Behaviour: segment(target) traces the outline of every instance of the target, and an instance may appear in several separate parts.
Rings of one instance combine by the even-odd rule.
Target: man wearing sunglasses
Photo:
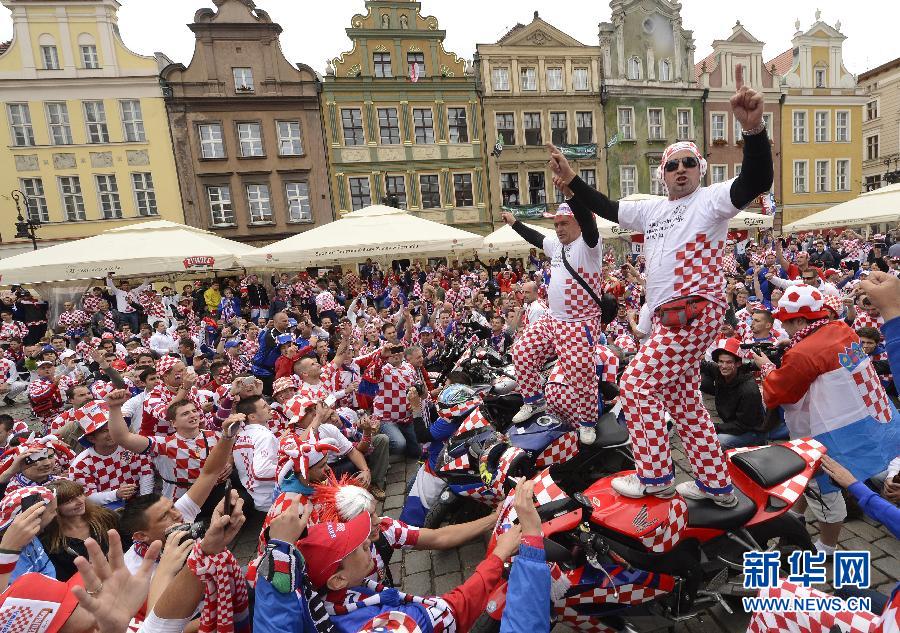
[[[643,232],[647,272],[646,301],[654,315],[652,330],[620,380],[621,402],[631,438],[638,473],[614,479],[612,485],[620,495],[637,498],[647,495],[671,497],[676,491],[664,409],[672,416],[690,461],[695,480],[677,485],[682,497],[711,500],[725,508],[737,503],[717,434],[699,392],[699,363],[716,338],[726,310],[723,264],[728,220],[771,187],[773,176],[772,153],[763,118],[763,95],[743,85],[743,67],[738,65],[735,74],[737,91],[730,100],[735,117],[742,124],[744,139],[742,171],[736,180],[700,187],[708,165],[694,142],[678,142],[665,149],[656,176],[665,183],[668,199],[612,201],[582,181],[555,147],[551,149],[550,167],[554,174],[554,183],[568,198],[573,209],[585,208],[628,229]]]

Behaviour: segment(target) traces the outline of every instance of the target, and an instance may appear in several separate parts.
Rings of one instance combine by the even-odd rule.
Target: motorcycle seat
[[[772,445],[758,449],[734,454],[731,458],[731,462],[756,483],[764,489],[769,489],[803,472],[808,463],[796,452],[784,446],[778,445]]]
[[[688,509],[688,526],[698,528],[710,528],[724,530],[731,530],[742,526],[756,513],[757,507],[755,503],[741,491],[735,487],[734,492],[738,499],[738,504],[731,508],[724,508],[709,500],[697,500],[685,499]]]
[[[595,428],[596,436],[595,442],[591,446],[601,448],[622,445],[628,442],[629,438],[628,430],[623,426],[619,424],[615,416],[610,413],[601,416]]]

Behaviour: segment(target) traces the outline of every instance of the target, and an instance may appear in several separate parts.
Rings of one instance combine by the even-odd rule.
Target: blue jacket
[[[302,593],[302,581],[305,571],[298,557],[291,559],[294,563],[293,588],[285,592],[278,591],[262,574],[257,577],[255,588],[255,603],[253,615],[253,630],[257,633],[316,633],[317,630],[308,605]],[[290,555],[292,547],[279,541],[270,541],[281,554]]]
[[[522,544],[512,566],[507,593],[506,603],[501,622],[500,633],[549,633],[551,603],[550,596],[551,584],[550,569],[547,564],[544,550]]]
[[[56,579],[56,573],[55,567],[43,548],[41,543],[36,536],[22,549],[16,566],[10,576],[9,581],[11,583],[19,577],[27,573],[32,572],[38,573]]]
[[[258,376],[270,376],[274,375],[275,362],[280,355],[278,344],[274,337],[278,335],[278,331],[274,329],[263,329],[258,336],[259,348],[252,360],[251,371]]]

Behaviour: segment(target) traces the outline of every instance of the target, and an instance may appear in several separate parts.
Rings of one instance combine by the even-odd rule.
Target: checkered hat
[[[664,151],[657,169],[657,178],[659,182],[664,182],[664,171],[666,162],[676,153],[683,150],[690,150],[698,160],[700,169],[700,174],[701,178],[707,173],[707,161],[702,155],[696,144],[690,141],[679,141],[668,146]]]
[[[558,207],[556,212],[555,217],[559,217],[564,216],[574,217],[574,213],[570,207],[567,203],[563,202]]]
[[[281,377],[274,381],[272,390],[273,396],[278,393],[282,391],[295,388],[294,384],[290,377]]]
[[[171,356],[162,356],[156,363],[156,372],[161,377],[170,371],[177,363],[181,362],[178,358]]]
[[[418,625],[415,619],[403,612],[399,611],[387,611],[373,618],[361,626],[360,633],[422,633],[422,629]]]
[[[44,633],[55,633],[61,629],[79,603],[70,588],[76,584],[84,584],[79,573],[68,582],[62,582],[41,574],[31,572],[18,577],[0,596],[0,630],[13,632],[26,631],[40,631]]]
[[[842,300],[839,296],[829,294],[825,294],[823,301],[824,306],[834,312],[834,318],[838,317],[843,314],[844,308]]]
[[[292,424],[295,423],[307,413],[307,411],[316,406],[316,402],[306,396],[296,395],[284,404],[284,411],[286,416],[290,419]]]
[[[110,411],[107,403],[101,400],[94,400],[87,403],[74,411],[74,417],[85,435],[91,434],[100,429],[108,423]]]
[[[338,448],[327,440],[319,441],[312,433],[306,442],[298,442],[296,436],[291,434],[281,440],[279,451],[288,459],[280,470],[278,478],[279,482],[292,471],[303,479],[308,481],[308,470],[326,458],[326,454],[330,452],[338,453]]]
[[[788,287],[779,301],[778,309],[773,316],[782,321],[800,318],[804,318],[810,321],[827,317],[828,313],[824,308],[824,294],[813,286],[805,284],[796,284]]]
[[[619,348],[626,352],[637,351],[637,346],[636,342],[632,336],[625,334],[620,334],[615,340],[614,345]]]
[[[24,499],[32,495],[39,495],[42,499],[45,505],[51,503],[55,498],[55,493],[48,488],[41,486],[25,486],[27,487],[18,488],[4,497],[0,503],[0,530],[6,529],[21,511],[21,504]]]

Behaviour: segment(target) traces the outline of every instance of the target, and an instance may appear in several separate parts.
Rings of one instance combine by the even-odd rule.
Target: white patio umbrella
[[[112,270],[118,277],[231,269],[239,267],[238,256],[256,252],[256,248],[221,237],[204,230],[164,220],[157,220],[138,223],[108,230],[95,236],[13,256],[0,260],[0,282],[7,284],[48,282],[102,277]]]
[[[403,210],[380,205],[374,205],[346,214],[343,218],[258,249],[239,259],[244,267],[281,268],[292,268],[302,265],[320,264],[325,265],[376,258],[392,257],[396,258],[441,255],[477,248],[481,244],[482,236],[450,226],[417,217]]]
[[[900,221],[900,183],[888,186],[864,193],[852,200],[831,207],[785,226],[783,230],[785,233],[839,227],[892,222]]]
[[[741,230],[751,228],[772,228],[774,220],[773,216],[745,211],[742,211],[728,221],[728,229]],[[637,193],[638,194],[632,194],[620,200],[633,201],[657,199],[663,199],[663,197],[654,195]]]
[[[498,254],[526,252],[534,247],[525,240],[508,225],[504,225],[483,238],[479,251]],[[603,238],[611,238],[630,234],[630,232],[620,228],[616,223],[597,217],[598,230]],[[524,223],[528,227],[546,235],[555,235],[554,228]]]

